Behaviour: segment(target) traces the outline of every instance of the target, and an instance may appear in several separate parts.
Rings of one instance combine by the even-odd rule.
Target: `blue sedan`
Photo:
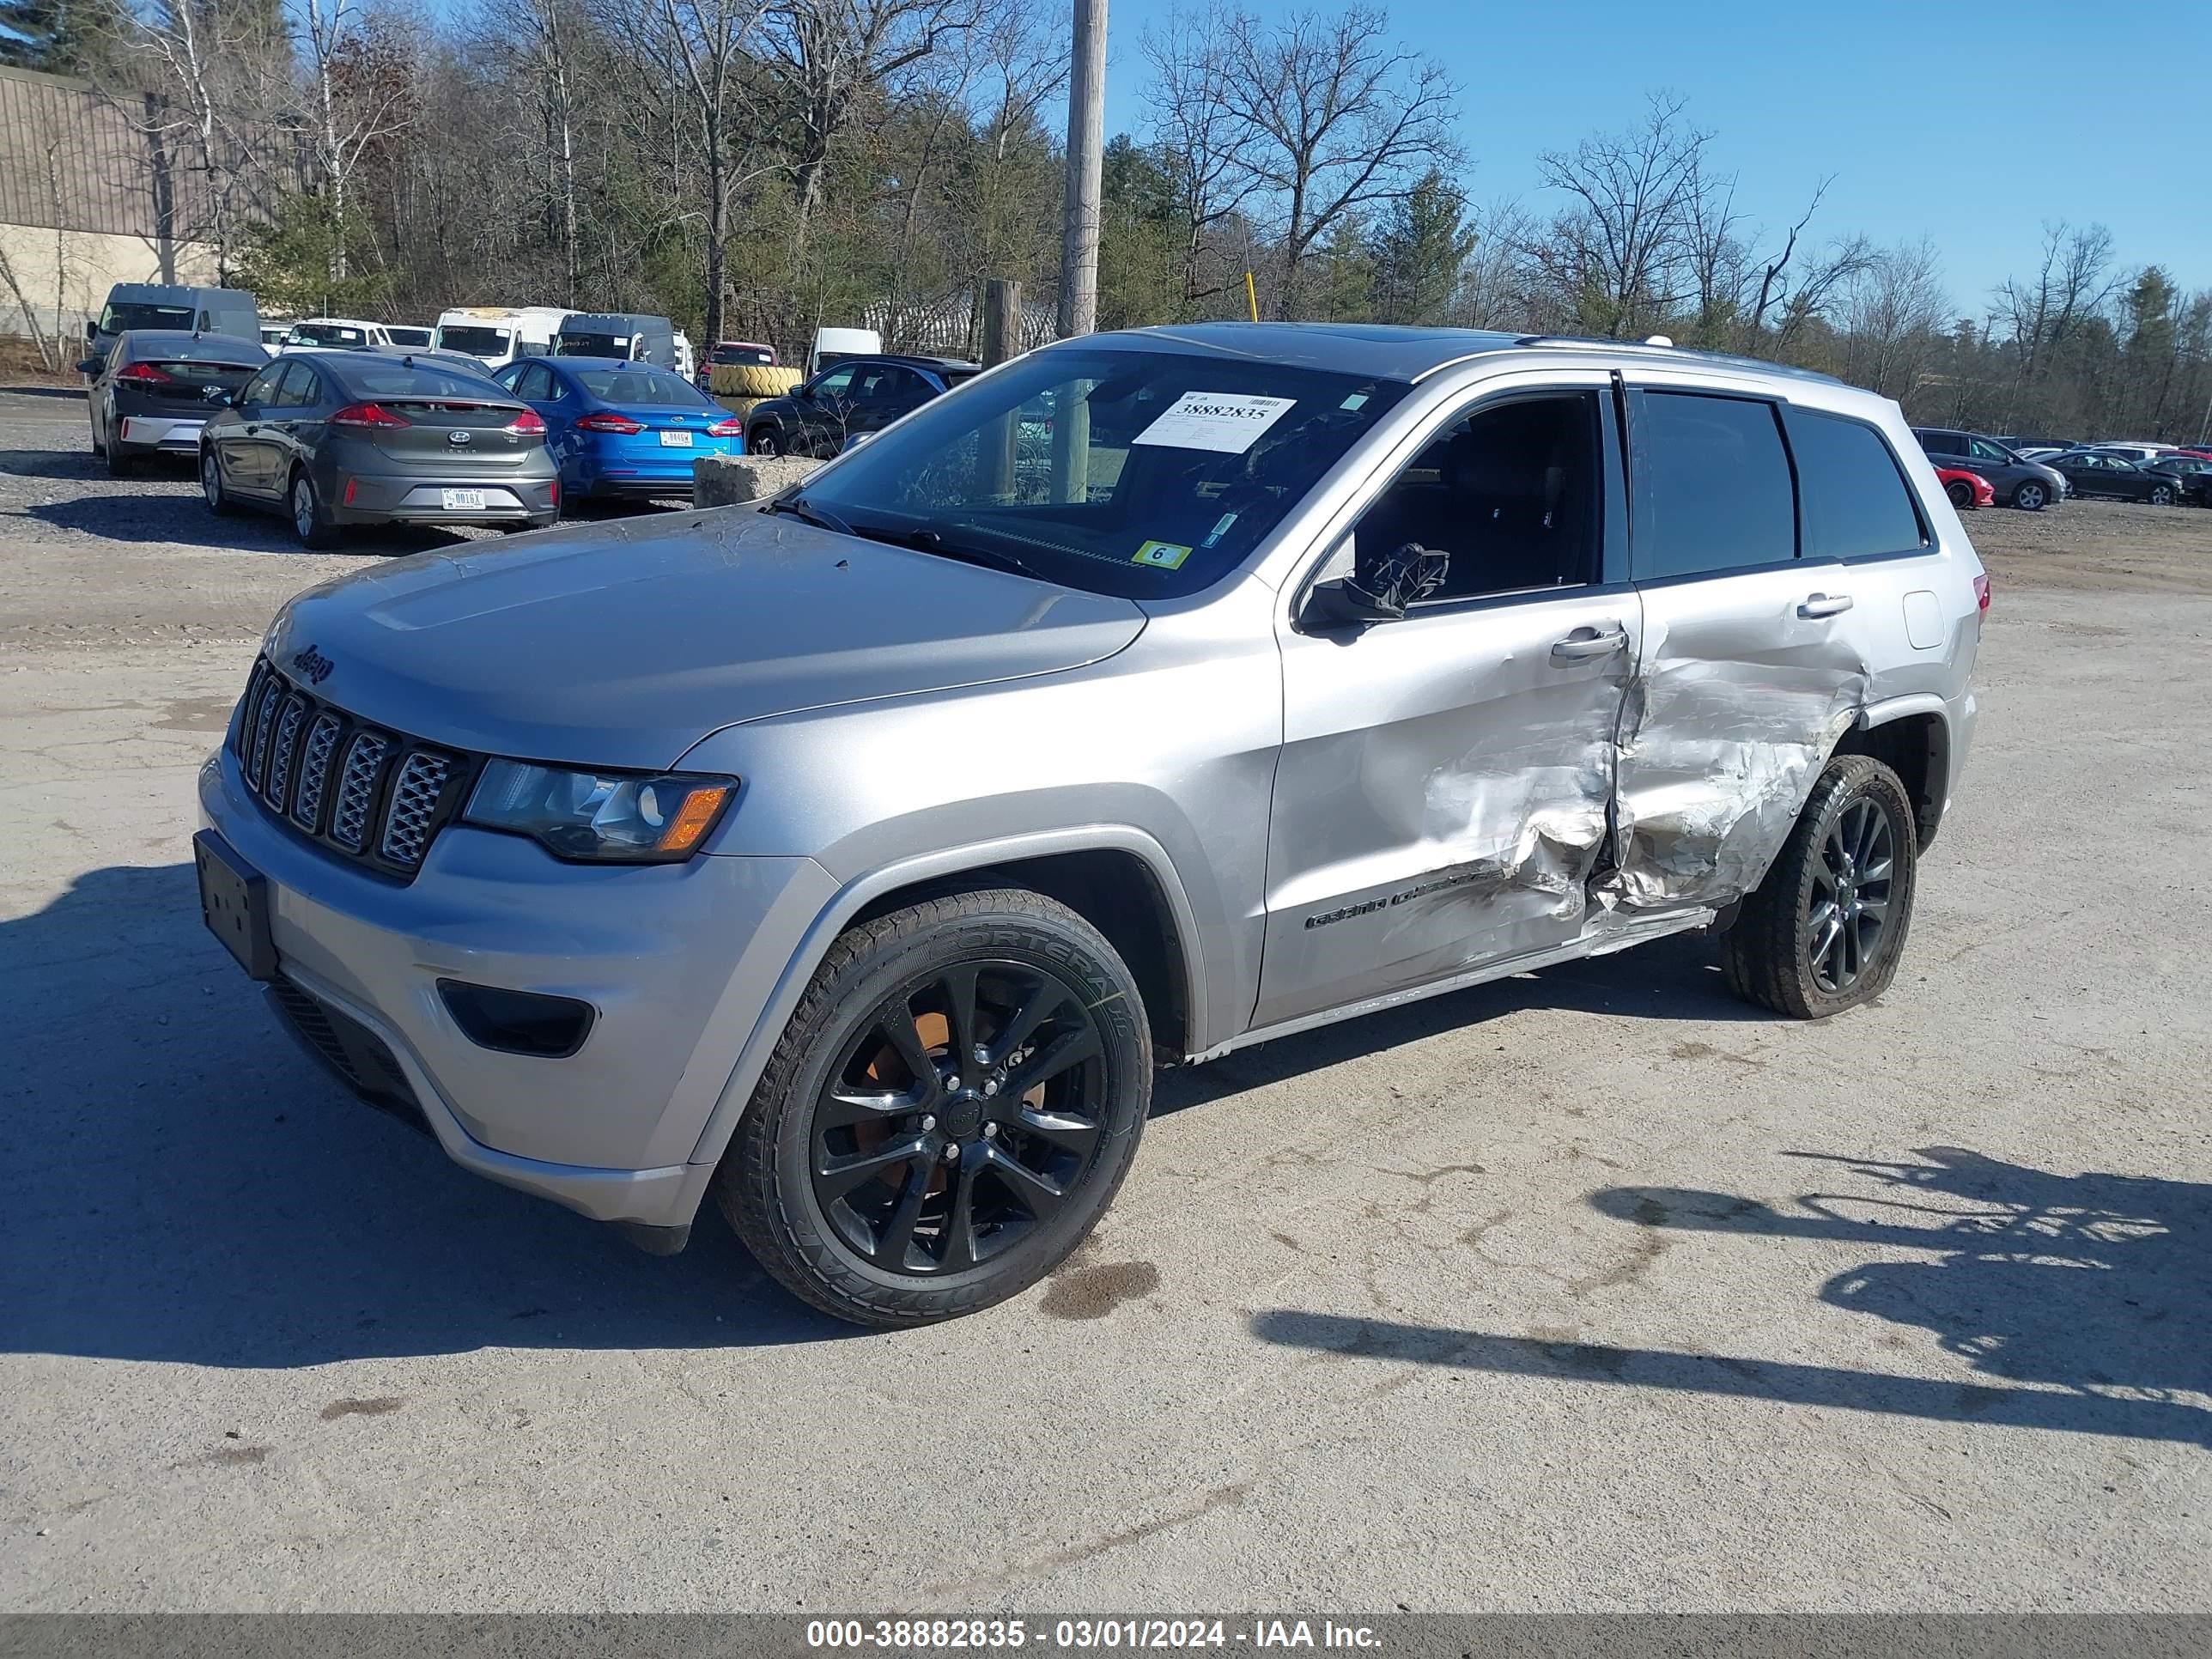
[[[642,362],[579,356],[525,358],[497,370],[493,378],[538,412],[547,424],[546,445],[559,469],[564,499],[687,496],[691,491],[693,460],[700,454],[738,454],[744,448],[741,422],[673,371]]]

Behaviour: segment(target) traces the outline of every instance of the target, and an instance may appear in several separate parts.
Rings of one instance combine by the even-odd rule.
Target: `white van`
[[[844,327],[818,327],[809,359],[808,374],[810,377],[837,362],[852,356],[880,355],[884,350],[880,332],[872,329]]]
[[[298,320],[288,326],[277,350],[337,349],[390,345],[393,343],[383,325],[364,319],[332,317],[314,317]]]
[[[562,320],[576,313],[566,308],[543,307],[466,307],[450,308],[441,314],[435,332],[434,349],[476,356],[489,368],[498,368],[521,357],[550,355]]]

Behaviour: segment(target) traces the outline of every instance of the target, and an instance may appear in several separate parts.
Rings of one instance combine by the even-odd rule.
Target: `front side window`
[[[1796,507],[1790,469],[1773,405],[1755,399],[1652,391],[1640,394],[1635,459],[1631,474],[1637,504],[1631,551],[1635,576],[1643,580],[1725,573],[1792,560],[1796,556]]]
[[[853,366],[845,366],[833,370],[817,378],[807,389],[810,395],[820,398],[842,398],[849,393],[856,371]]]
[[[1354,531],[1360,561],[1383,558],[1409,544],[1449,556],[1445,581],[1425,604],[1592,582],[1601,571],[1602,413],[1597,392],[1522,398],[1482,408],[1449,422],[1364,513]]]
[[[1784,418],[1796,471],[1802,509],[1802,557],[1842,559],[1920,550],[1926,544],[1923,527],[1907,486],[1889,447],[1878,432],[1859,422],[1792,407]]]
[[[1984,439],[1972,440],[1971,453],[1975,459],[2001,464],[2009,464],[2015,458],[2001,446]]]
[[[1007,565],[1067,586],[1142,599],[1195,593],[1233,570],[1407,391],[1403,384],[1211,354],[1057,348],[1029,355],[988,377],[933,400],[805,485],[797,504],[823,509],[865,534],[977,563]]]

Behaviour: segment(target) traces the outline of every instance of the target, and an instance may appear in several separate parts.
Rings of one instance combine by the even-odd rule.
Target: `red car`
[[[1988,481],[1974,472],[1955,468],[1936,467],[1936,474],[1954,508],[1964,510],[1990,507],[1994,501],[1994,492]]]

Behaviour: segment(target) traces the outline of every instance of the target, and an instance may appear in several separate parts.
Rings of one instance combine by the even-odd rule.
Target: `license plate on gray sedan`
[[[443,509],[449,511],[465,511],[482,510],[485,505],[485,493],[482,489],[446,489],[441,491]]]
[[[692,446],[693,434],[687,430],[664,430],[659,433],[659,441],[663,447],[689,447]]]

